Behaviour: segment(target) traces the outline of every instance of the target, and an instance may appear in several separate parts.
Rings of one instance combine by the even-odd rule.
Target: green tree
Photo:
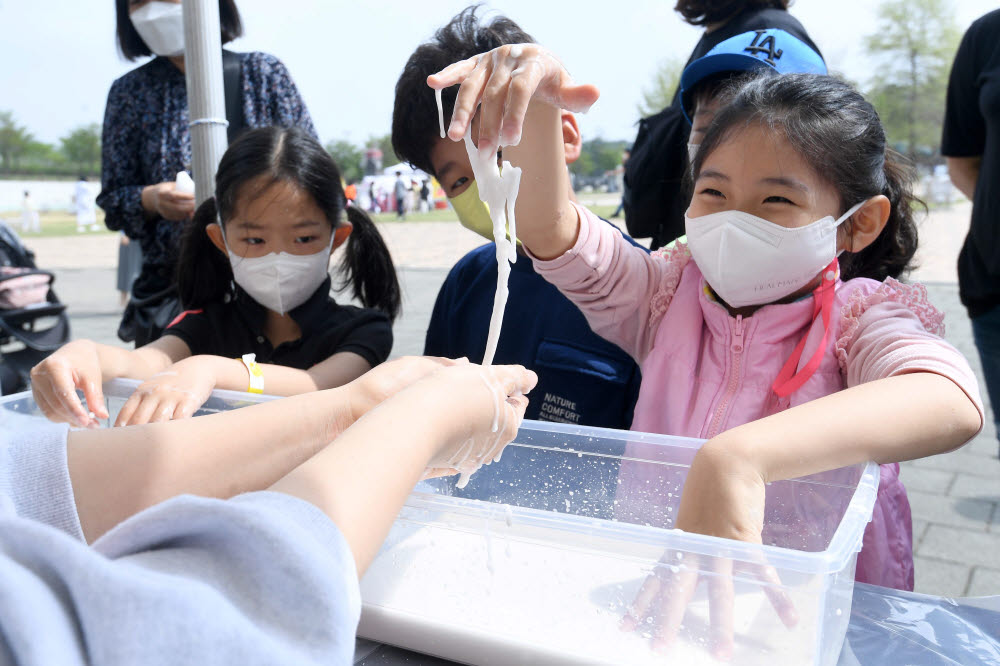
[[[326,148],[340,169],[343,179],[347,182],[360,180],[363,174],[362,166],[363,154],[362,150],[349,141],[345,140],[335,140],[327,143]]]
[[[18,124],[15,120],[12,111],[0,111],[0,170],[7,173],[14,171],[17,167],[20,159],[28,149],[32,141],[32,135],[25,127]]]
[[[62,153],[54,146],[50,144],[38,141],[30,141],[25,148],[23,155],[23,161],[38,165],[47,165],[62,164],[65,159]]]
[[[683,61],[675,58],[671,58],[663,61],[659,64],[650,87],[642,90],[642,101],[636,106],[640,117],[646,117],[659,112],[671,104],[674,95],[679,85],[681,75],[684,65]]]
[[[933,161],[940,138],[949,70],[961,36],[953,17],[954,12],[949,0],[883,0],[878,9],[878,21],[874,33],[865,38],[867,53],[874,58],[877,73],[870,79],[868,97],[879,112],[890,143],[908,155],[912,161]]]
[[[571,172],[580,176],[591,176],[595,171],[594,161],[593,157],[589,152],[581,150],[581,153],[577,160],[570,165]]]
[[[101,145],[100,141],[101,129],[96,123],[78,127],[61,139],[61,150],[67,161],[83,173],[93,174],[99,172],[101,153]]]
[[[392,146],[391,138],[391,134],[387,134],[377,137],[370,137],[366,143],[366,147],[377,147],[383,152],[383,167],[393,166],[401,161],[396,154]]]
[[[608,141],[601,138],[595,138],[582,143],[580,156],[570,167],[571,171],[579,176],[594,177],[602,176],[605,172],[614,170],[621,162],[622,154],[627,145],[626,141]]]

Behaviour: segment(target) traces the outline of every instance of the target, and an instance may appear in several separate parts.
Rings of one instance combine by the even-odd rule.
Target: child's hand
[[[80,427],[93,427],[98,425],[96,418],[108,418],[102,390],[102,372],[96,344],[88,340],[77,340],[68,343],[31,369],[31,386],[34,399],[46,417],[55,422],[64,422]],[[75,392],[82,389],[87,405],[86,410]]]
[[[456,360],[439,357],[410,356],[397,359],[380,364],[345,386],[350,392],[350,422],[343,427],[348,426],[380,403],[401,390],[443,368],[455,365],[468,365],[468,360],[463,358]]]
[[[216,384],[216,375],[204,358],[190,357],[174,364],[167,369],[139,385],[123,406],[118,415],[115,426],[125,426],[167,421],[189,417],[207,400]]]
[[[760,544],[763,525],[766,481],[754,465],[732,451],[732,446],[723,441],[724,435],[706,443],[696,456],[686,479],[675,526],[679,530]],[[664,555],[656,572],[645,581],[622,622],[623,630],[630,631],[642,626],[650,617],[657,623],[654,631],[653,648],[659,650],[669,650],[684,619],[686,608],[697,588],[700,570],[712,572],[707,578],[713,655],[722,659],[731,658],[733,649],[734,605],[733,560],[687,553],[680,559],[672,549]],[[781,590],[781,583],[774,568],[764,563],[740,563],[735,565],[745,574],[760,581],[763,589],[784,624],[790,628],[797,623],[797,614],[789,598]]]
[[[427,79],[428,85],[437,90],[461,83],[448,132],[450,138],[457,141],[463,137],[475,114],[477,104],[481,103],[481,108],[478,146],[481,153],[495,152],[499,145],[518,145],[529,100],[535,97],[556,107],[570,111],[586,111],[598,98],[599,92],[594,85],[577,85],[555,56],[536,44],[502,45],[490,52],[453,64]]]
[[[413,391],[419,391],[432,398],[441,411],[441,418],[447,424],[437,450],[428,463],[428,475],[441,475],[447,471],[463,473],[463,480],[484,465],[498,459],[502,450],[515,437],[529,400],[524,395],[538,383],[536,374],[520,366],[492,366],[488,368],[471,364],[464,364],[442,369],[413,386]]]

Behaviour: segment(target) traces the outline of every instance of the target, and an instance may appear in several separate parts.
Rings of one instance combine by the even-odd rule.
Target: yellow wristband
[[[263,394],[264,382],[263,375],[263,371],[260,365],[255,362],[255,354],[244,354],[241,359],[248,371],[249,375],[249,386],[246,392],[257,394]]]

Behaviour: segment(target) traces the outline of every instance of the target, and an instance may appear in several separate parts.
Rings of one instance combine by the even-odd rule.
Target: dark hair
[[[346,256],[339,269],[343,276],[342,286],[352,285],[352,293],[364,306],[381,310],[393,319],[400,313],[401,293],[391,256],[372,219],[360,208],[346,205],[339,170],[330,155],[311,135],[297,128],[264,127],[245,131],[225,152],[218,167],[215,196],[202,203],[184,230],[178,264],[177,281],[180,298],[185,309],[196,309],[210,303],[222,302],[229,291],[233,276],[228,258],[213,245],[206,232],[207,225],[232,218],[238,200],[247,195],[244,186],[260,176],[269,176],[272,182],[287,182],[299,187],[313,199],[334,229],[339,225],[343,212],[354,227],[346,246]]]
[[[129,0],[116,0],[116,29],[118,46],[121,53],[127,60],[132,61],[144,56],[152,55],[151,51],[135,29],[129,15]],[[219,0],[219,9],[222,44],[230,42],[243,35],[242,22],[234,0]]]
[[[426,173],[434,174],[430,159],[430,153],[439,137],[437,109],[434,93],[427,84],[426,78],[455,62],[469,58],[506,44],[528,43],[536,41],[511,20],[503,16],[497,16],[488,22],[481,22],[477,16],[478,4],[463,10],[436,32],[431,40],[422,44],[411,54],[396,84],[392,123],[392,146],[397,156]],[[453,86],[442,91],[442,104],[446,127],[453,112],[458,86]]]
[[[787,10],[792,0],[678,0],[674,8],[684,19],[687,23],[697,26],[705,26],[726,21],[742,11],[749,9],[766,9],[770,8]]]
[[[891,211],[886,226],[876,240],[857,253],[845,252],[840,261],[843,278],[865,277],[881,281],[888,277],[898,277],[908,270],[917,247],[917,230],[914,218],[914,207],[924,204],[912,192],[913,173],[900,156],[888,147],[884,130],[873,106],[848,84],[834,77],[810,74],[791,74],[773,76],[765,72],[750,75],[739,80],[725,94],[725,105],[719,110],[699,148],[692,167],[694,177],[701,171],[705,158],[731,135],[753,123],[758,123],[769,131],[780,132],[814,170],[838,191],[841,215],[857,203],[881,194],[890,199]]]
[[[692,86],[689,90],[685,90],[680,101],[692,124],[699,107],[714,100],[723,91],[732,87],[735,79],[744,79],[747,75],[745,71],[724,71],[707,76]],[[771,72],[770,68],[761,67],[760,70]]]

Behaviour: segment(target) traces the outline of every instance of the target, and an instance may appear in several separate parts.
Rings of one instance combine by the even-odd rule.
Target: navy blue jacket
[[[538,373],[539,383],[530,395],[526,418],[620,429],[629,429],[640,382],[640,371],[634,361],[618,347],[593,333],[579,309],[534,271],[529,257],[520,256],[512,268],[509,283],[510,294],[495,358],[495,364],[520,364]],[[453,267],[438,294],[425,341],[424,354],[456,358],[464,356],[477,363],[482,362],[493,304],[497,275],[494,242],[470,252]]]

